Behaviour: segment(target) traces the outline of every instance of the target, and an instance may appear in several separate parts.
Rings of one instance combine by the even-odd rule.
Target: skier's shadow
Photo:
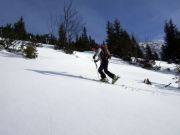
[[[52,71],[40,70],[29,69],[25,69],[25,70],[30,71],[32,71],[40,74],[47,75],[62,76],[69,77],[73,78],[86,80],[93,81],[97,82],[98,80],[85,77],[84,77],[80,75],[73,75],[66,72],[56,72]]]

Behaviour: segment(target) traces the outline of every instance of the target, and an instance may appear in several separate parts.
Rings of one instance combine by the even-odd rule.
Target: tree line
[[[96,41],[88,34],[85,26],[79,16],[79,13],[73,8],[72,1],[66,1],[64,5],[61,18],[59,22],[57,22],[57,29],[58,33],[57,37],[53,32],[47,34],[39,35],[35,35],[26,31],[25,24],[23,17],[21,17],[18,21],[13,24],[9,24],[0,27],[0,37],[13,40],[24,40],[37,43],[53,44],[55,49],[61,49],[68,53],[72,53],[74,50],[79,51],[89,51],[94,46],[101,45],[96,43]],[[149,59],[159,59],[156,53],[153,54],[149,46],[146,47],[146,53],[143,53],[137,41],[134,36],[128,33],[121,25],[120,21],[116,18],[113,22],[107,21],[106,28],[106,39],[104,40],[108,45],[111,52],[115,57],[121,58],[128,61],[132,57]],[[162,60],[175,62],[177,63],[180,59],[180,32],[174,23],[170,20],[165,22],[164,26],[165,38],[164,36],[165,44],[162,48],[162,52],[161,56]],[[55,24],[51,24],[52,27]]]
[[[110,51],[117,57],[121,58],[125,60],[130,58],[131,57],[138,57],[142,58],[144,57],[142,51],[139,46],[134,36],[133,35],[129,35],[127,31],[124,29],[122,27],[119,20],[117,19],[115,19],[114,22],[110,22],[108,21],[106,26],[106,30],[107,36],[106,41],[109,46]]]

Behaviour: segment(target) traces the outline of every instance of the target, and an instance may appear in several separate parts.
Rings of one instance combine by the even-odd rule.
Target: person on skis
[[[108,49],[108,45],[106,44],[101,45],[103,46],[97,46],[92,48],[93,51],[95,51],[95,53],[93,57],[95,63],[99,61],[100,59],[100,65],[98,69],[98,71],[101,77],[100,81],[107,82],[108,82],[108,80],[106,76],[107,74],[111,79],[112,77],[112,83],[114,83],[119,77],[109,71],[108,68],[109,59],[110,59],[112,55],[111,55],[109,50]]]

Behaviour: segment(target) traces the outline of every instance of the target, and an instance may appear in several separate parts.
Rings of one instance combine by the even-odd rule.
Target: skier
[[[110,59],[112,55],[111,56],[109,49],[108,51],[108,46],[107,44],[103,44],[100,48],[100,46],[96,46],[91,49],[94,51],[95,51],[95,53],[93,57],[95,63],[99,61],[100,59],[100,65],[98,69],[99,74],[100,72],[101,77],[100,81],[107,82],[108,82],[108,80],[106,76],[106,73],[111,79],[112,77],[112,83],[114,84],[119,78],[119,76],[117,76],[109,71],[108,70],[108,63],[109,63],[108,59]],[[103,71],[104,69],[104,73]]]

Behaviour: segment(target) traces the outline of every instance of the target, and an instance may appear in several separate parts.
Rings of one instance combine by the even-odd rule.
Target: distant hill
[[[144,53],[145,55],[145,50],[147,45],[149,45],[149,46],[154,54],[156,52],[159,56],[160,58],[161,54],[161,50],[162,46],[166,43],[162,40],[156,40],[158,41],[144,42],[140,42],[139,45],[142,50]]]

